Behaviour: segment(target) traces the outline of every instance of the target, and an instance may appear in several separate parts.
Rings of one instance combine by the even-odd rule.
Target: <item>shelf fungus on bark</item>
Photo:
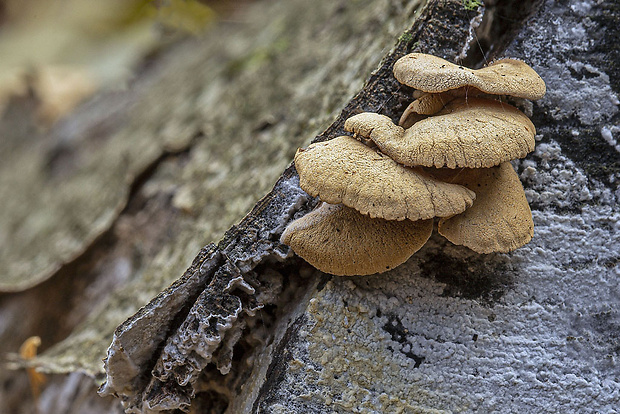
[[[508,252],[520,247],[529,242],[533,236],[534,225],[530,208],[518,176],[508,161],[496,167],[479,169],[464,169],[459,171],[451,181],[462,185],[476,192],[476,200],[473,206],[464,212],[449,218],[439,219],[438,232],[454,244],[466,246],[479,253]]]
[[[334,205],[323,203],[316,209],[290,224],[283,233],[281,239],[282,243],[288,245],[302,258],[321,271],[336,275],[365,275],[384,272],[401,264],[422,247],[430,237],[433,227],[433,220],[403,221],[393,221],[369,217],[341,204]]]
[[[487,94],[500,95],[508,95],[516,97],[535,100],[544,97],[546,90],[545,83],[535,71],[524,62],[513,59],[500,59],[483,68],[475,70],[451,63],[439,57],[418,53],[412,53],[401,58],[394,65],[394,75],[399,82],[425,92],[437,93],[464,87],[473,87]]]
[[[545,84],[532,68],[518,60],[502,59],[482,69],[472,70],[430,55],[410,54],[398,60],[394,68],[396,79],[416,89],[414,100],[406,109],[397,126],[389,117],[375,113],[362,113],[347,119],[343,127],[355,137],[339,137],[327,142],[316,143],[296,152],[295,163],[303,190],[327,203],[290,224],[283,233],[281,241],[319,270],[338,275],[368,274],[385,271],[403,262],[426,242],[432,230],[432,217],[439,217],[439,232],[453,243],[466,246],[479,253],[508,252],[528,243],[533,235],[533,220],[522,186],[509,161],[524,157],[534,149],[535,127],[526,115],[509,104],[493,99],[492,95],[509,95],[520,98],[539,99],[545,94]],[[377,148],[372,148],[353,138],[369,138]]]
[[[295,157],[295,164],[300,177],[300,187],[311,196],[317,196],[324,202],[332,204],[343,204],[371,217],[389,220],[417,220],[450,216],[463,212],[472,205],[475,196],[473,192],[460,185],[446,183],[435,179],[420,169],[412,169],[399,164],[389,157],[348,136],[341,136],[329,141],[312,144],[306,149],[299,149]]]
[[[417,122],[407,129],[394,125],[388,117],[373,113],[363,113],[349,118],[345,124],[345,129],[372,140],[382,152],[401,164],[409,166],[417,166],[459,168],[485,168],[494,166],[506,161],[524,157],[534,149],[535,128],[529,118],[513,106],[490,99],[476,98],[459,98],[450,102],[437,114]]]

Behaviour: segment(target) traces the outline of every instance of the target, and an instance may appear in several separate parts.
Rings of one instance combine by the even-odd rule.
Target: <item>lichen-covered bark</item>
[[[17,292],[38,285],[84,253],[94,241],[108,231],[128,202],[132,183],[167,153],[185,150],[198,131],[195,125],[176,125],[162,117],[160,123],[152,123],[156,115],[152,107],[147,109],[134,103],[156,99],[169,88],[188,95],[187,86],[168,81],[158,88],[152,88],[153,77],[148,77],[135,83],[130,93],[108,96],[101,101],[94,100],[80,110],[73,118],[49,133],[43,135],[23,113],[15,113],[10,109],[0,124],[1,145],[0,150],[0,292]],[[29,129],[17,124],[29,125]],[[24,109],[14,104],[17,110]]]

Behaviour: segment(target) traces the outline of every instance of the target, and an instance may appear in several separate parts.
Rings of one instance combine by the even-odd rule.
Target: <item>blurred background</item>
[[[85,120],[91,132],[76,130],[72,122],[66,128],[60,125],[83,105],[105,96],[105,105],[84,112],[107,120],[116,95],[131,95],[130,89],[153,67],[160,65],[164,54],[180,43],[204,38],[217,22],[239,23],[237,14],[245,9],[252,0],[0,0],[0,264],[2,284],[0,288],[0,414],[40,412],[42,405],[46,412],[74,412],[70,402],[83,394],[87,400],[94,395],[96,387],[92,380],[78,374],[55,383],[53,377],[24,368],[22,361],[33,358],[67,335],[106,296],[101,292],[114,290],[114,285],[126,282],[120,279],[93,287],[94,277],[87,276],[82,268],[72,267],[47,283],[39,284],[58,271],[53,261],[43,266],[41,277],[31,282],[21,283],[22,277],[5,282],[21,272],[10,264],[18,262],[14,257],[28,250],[41,252],[36,240],[46,239],[41,229],[49,226],[31,212],[36,211],[62,228],[58,215],[74,215],[69,210],[79,204],[72,201],[59,208],[53,207],[44,193],[62,192],[59,183],[77,177],[84,189],[86,173],[71,174],[72,157],[57,157],[55,148],[68,146],[78,148],[83,140],[95,141],[109,132],[92,133],[92,128],[100,129],[99,120]],[[118,412],[118,402],[110,398],[90,407],[90,401],[83,404],[80,412]],[[58,401],[39,404],[44,387],[52,387]],[[35,252],[22,263],[40,260],[41,254]],[[20,243],[25,228],[36,229]],[[119,105],[118,111],[129,113],[128,106]],[[60,171],[57,184],[49,178]],[[123,246],[126,255],[133,255],[131,248]],[[56,166],[49,170],[48,155]],[[40,154],[34,157],[23,157],[27,152]],[[81,246],[72,246],[73,251],[84,251]],[[84,242],[87,246],[94,238],[85,237]],[[47,240],[49,246],[63,242]],[[63,392],[78,393],[72,396],[63,396]],[[72,141],[72,133],[81,138]],[[117,265],[111,274],[119,274]],[[111,115],[112,123],[119,118]]]
[[[109,0],[104,2],[95,0],[0,0],[0,115],[4,111],[11,98],[30,96],[37,102],[33,107],[41,127],[49,127],[71,111],[76,105],[100,91],[126,87],[136,73],[149,63],[149,58],[171,44],[181,39],[202,34],[217,20],[234,19],[235,13],[244,8],[250,0]]]

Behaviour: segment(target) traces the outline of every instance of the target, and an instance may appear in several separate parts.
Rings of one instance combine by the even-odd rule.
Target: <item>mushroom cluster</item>
[[[479,253],[508,252],[528,243],[533,235],[533,220],[521,183],[509,161],[525,156],[534,149],[535,127],[525,114],[500,99],[503,95],[534,100],[545,94],[545,84],[532,68],[518,60],[502,59],[476,71],[430,55],[414,53],[399,59],[394,66],[394,74],[398,81],[415,89],[414,101],[406,108],[397,126],[388,117],[375,113],[360,113],[345,121],[345,129],[355,136],[343,136],[298,150],[294,159],[302,190],[323,201],[315,210],[292,222],[282,234],[281,241],[319,270],[336,275],[363,275],[384,272],[403,263],[426,243],[432,233],[434,217],[439,217],[438,232],[453,243],[466,246]]]

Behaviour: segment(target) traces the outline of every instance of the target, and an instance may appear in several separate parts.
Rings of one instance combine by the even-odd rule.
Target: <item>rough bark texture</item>
[[[151,168],[136,169],[141,180],[121,191],[129,202],[92,246],[42,284],[24,292],[0,296],[2,351],[15,350],[26,335],[39,334],[53,346],[37,362],[46,372],[76,372],[53,378],[38,403],[43,412],[119,412],[117,400],[95,398],[93,385],[82,373],[102,379],[100,360],[111,340],[104,391],[119,395],[128,409],[149,412],[190,406],[196,412],[613,412],[620,403],[619,339],[620,218],[618,120],[620,11],[614,2],[571,1],[535,3],[489,2],[482,22],[458,0],[433,1],[414,24],[415,5],[403,0],[355,2],[291,2],[257,5],[254,24],[241,30],[222,27],[210,41],[180,45],[158,61],[157,68],[142,75],[150,84],[144,96],[132,89],[121,100],[137,102],[127,121],[103,132],[107,142],[134,136],[185,137],[182,153],[152,157]],[[536,151],[516,165],[533,209],[535,232],[533,242],[511,254],[479,255],[436,236],[402,267],[381,275],[355,278],[331,278],[310,268],[277,242],[287,222],[311,209],[316,202],[300,190],[294,168],[287,167],[297,146],[341,135],[344,118],[361,111],[376,111],[397,120],[411,98],[390,74],[394,59],[411,51],[427,52],[474,66],[485,63],[479,45],[489,58],[504,55],[528,61],[548,83],[548,96],[531,106],[526,105],[538,130]],[[32,406],[16,400],[24,393],[25,377],[2,373],[2,400],[8,412],[28,411]],[[166,289],[205,241],[216,239],[277,181],[275,188],[217,243],[205,246],[182,277]],[[87,107],[64,125],[68,132],[86,123]],[[87,137],[97,137],[96,122],[82,128]],[[470,37],[470,24],[479,24],[478,38]],[[146,304],[112,333],[115,326]]]

